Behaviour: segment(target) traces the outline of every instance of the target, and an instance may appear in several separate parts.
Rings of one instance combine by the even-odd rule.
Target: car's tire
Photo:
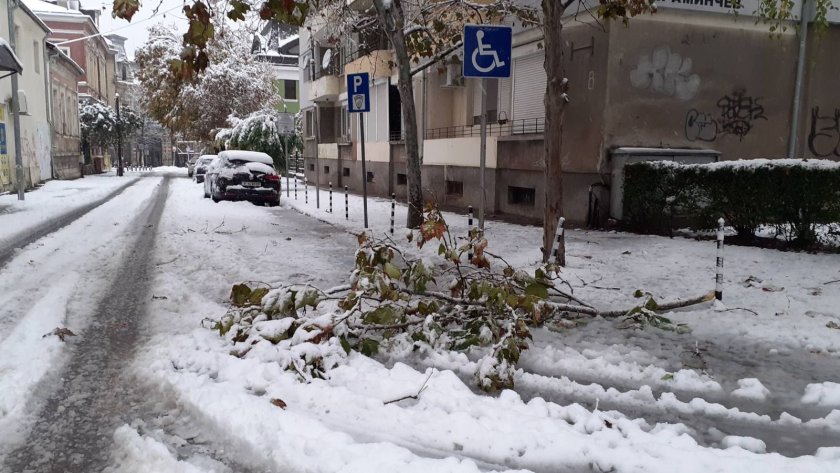
[[[218,197],[213,196],[212,199],[214,203],[216,203],[220,202],[220,199],[216,198]]]

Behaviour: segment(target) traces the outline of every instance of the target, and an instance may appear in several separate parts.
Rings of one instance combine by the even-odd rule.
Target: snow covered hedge
[[[751,239],[760,225],[773,225],[792,242],[800,246],[811,246],[818,242],[817,226],[840,224],[840,163],[826,160],[755,159],[693,165],[664,161],[633,163],[625,166],[624,203],[625,223],[633,230],[656,233],[665,233],[689,220],[694,227],[706,229],[714,228],[719,217],[725,218],[728,225],[734,227],[741,238]]]

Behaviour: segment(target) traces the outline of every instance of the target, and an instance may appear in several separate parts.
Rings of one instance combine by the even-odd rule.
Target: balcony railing
[[[509,121],[502,123],[487,123],[487,136],[504,136],[534,134],[540,134],[544,132],[545,124],[544,118],[534,118]],[[426,130],[426,139],[462,138],[463,137],[480,137],[480,125],[465,125],[463,126],[455,126],[430,129]]]

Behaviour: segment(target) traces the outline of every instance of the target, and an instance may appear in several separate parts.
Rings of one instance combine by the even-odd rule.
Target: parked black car
[[[217,161],[206,176],[210,183],[210,195],[214,202],[218,202],[222,200],[246,200],[258,204],[263,204],[274,206],[279,204],[280,192],[280,176],[274,167],[272,158],[265,153],[249,151],[233,150],[227,150],[219,153]]]
[[[217,155],[202,155],[195,164],[194,173],[195,180],[197,183],[201,183],[204,181],[206,172],[208,166]]]

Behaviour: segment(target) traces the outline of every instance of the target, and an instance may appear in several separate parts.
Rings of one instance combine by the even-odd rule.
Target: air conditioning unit
[[[465,81],[463,76],[462,63],[458,57],[459,56],[453,56],[446,61],[445,74],[444,80],[440,87],[445,88],[451,88],[464,87]]]
[[[26,94],[24,90],[18,90],[18,109],[20,115],[29,115],[28,108],[28,103]]]

